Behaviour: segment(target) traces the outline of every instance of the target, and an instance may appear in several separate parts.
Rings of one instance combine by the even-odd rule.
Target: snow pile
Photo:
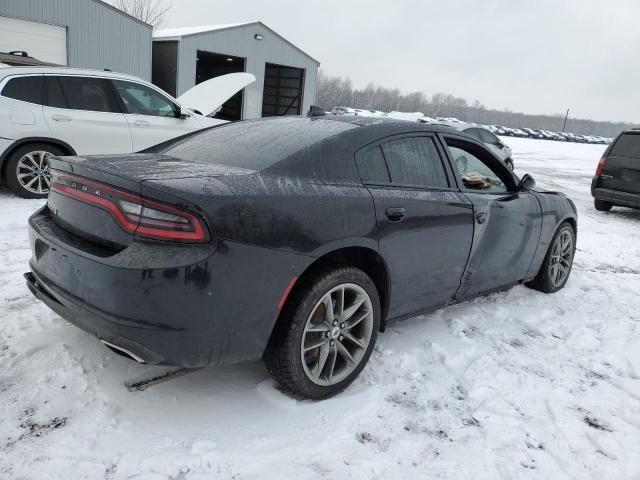
[[[122,382],[161,372],[162,368],[139,365],[110,353],[93,337],[66,323],[33,298],[22,281],[30,255],[25,218],[43,202],[18,199],[0,191],[1,222],[0,243],[0,478],[59,478],[154,479],[385,478],[554,479],[640,479],[640,245],[638,238],[640,212],[618,208],[607,214],[594,211],[589,191],[590,178],[604,147],[510,138],[517,173],[530,172],[541,186],[566,191],[579,208],[578,248],[573,273],[565,290],[551,296],[521,287],[392,325],[381,335],[372,359],[359,380],[339,397],[319,403],[295,401],[279,392],[260,363],[202,370],[137,393],[128,393]]]

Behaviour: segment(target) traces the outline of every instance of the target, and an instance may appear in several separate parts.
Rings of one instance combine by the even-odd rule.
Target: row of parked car
[[[441,122],[454,123],[464,123],[486,128],[496,135],[525,138],[542,139],[567,142],[579,143],[602,144],[610,144],[613,139],[599,136],[585,135],[581,135],[565,132],[553,132],[548,130],[527,128],[514,128],[497,125],[484,125],[471,122],[464,122],[456,118],[450,117],[424,117],[418,120],[423,123],[437,123]]]
[[[541,139],[578,143],[601,144],[610,144],[614,138],[590,135],[582,135],[565,132],[553,132],[548,130],[527,128],[514,128],[498,125],[486,125],[469,122],[464,121],[454,117],[435,117],[423,116],[417,115],[416,119],[419,123],[438,124],[454,124],[458,123],[486,128],[496,135],[526,138]],[[378,110],[368,110],[339,106],[332,109],[331,114],[340,115],[372,116],[397,117],[403,119],[407,119],[405,114],[399,114],[395,112],[386,113]]]
[[[578,143],[601,144],[609,144],[614,139],[605,137],[589,135],[581,135],[565,132],[555,132],[539,129],[524,128],[520,129],[494,125],[487,127],[498,135],[551,140]]]

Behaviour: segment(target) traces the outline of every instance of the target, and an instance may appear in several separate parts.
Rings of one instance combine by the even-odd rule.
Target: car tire
[[[537,275],[532,281],[527,283],[527,286],[546,293],[554,293],[564,287],[571,273],[576,246],[576,236],[574,228],[569,222],[564,222],[558,228],[550,244],[549,248]],[[570,245],[565,246],[567,239],[570,240]],[[563,270],[565,274],[560,277]]]
[[[607,212],[611,210],[613,206],[613,204],[609,202],[597,199],[594,199],[594,206],[597,211]]]
[[[7,186],[17,195],[23,198],[46,198],[49,192],[50,178],[48,171],[49,168],[47,158],[50,156],[62,155],[65,153],[60,149],[52,145],[41,143],[30,143],[19,147],[8,156],[5,172]]]
[[[504,162],[507,167],[512,171],[514,171],[514,164],[512,159],[511,158],[507,158]]]
[[[381,321],[381,310],[378,292],[371,278],[358,268],[347,266],[340,266],[322,270],[312,278],[297,285],[285,305],[263,357],[268,370],[276,379],[284,391],[297,398],[322,399],[335,395],[351,384],[365,366],[374,348]],[[344,306],[340,310],[340,297]]]

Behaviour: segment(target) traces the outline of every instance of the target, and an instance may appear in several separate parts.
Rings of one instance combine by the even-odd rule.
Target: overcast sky
[[[165,26],[173,27],[260,20],[320,61],[322,70],[329,75],[349,76],[357,87],[363,87],[369,82],[406,91],[422,91],[428,95],[439,92],[451,93],[472,102],[477,99],[487,107],[532,113],[552,114],[571,108],[571,116],[601,120],[640,122],[640,0],[368,0],[166,0],[173,4]]]

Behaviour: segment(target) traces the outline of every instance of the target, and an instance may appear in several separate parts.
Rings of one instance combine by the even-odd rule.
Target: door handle
[[[482,224],[486,222],[487,217],[487,213],[485,212],[480,212],[476,214],[476,220],[478,224]]]
[[[135,126],[145,127],[150,125],[150,123],[146,121],[142,120],[136,120],[134,123]]]
[[[66,115],[52,115],[52,120],[60,122],[68,122],[72,121],[72,118]]]
[[[386,215],[390,221],[395,221],[393,222],[401,221],[402,219],[406,214],[406,209],[403,207],[390,207],[386,209]]]

